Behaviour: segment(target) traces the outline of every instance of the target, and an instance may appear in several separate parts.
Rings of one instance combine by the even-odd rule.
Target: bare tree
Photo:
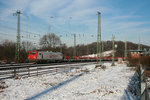
[[[4,40],[1,46],[0,47],[0,57],[1,55],[0,60],[5,60],[6,62],[13,61],[15,57],[15,48],[16,44],[13,42],[8,40]]]
[[[40,45],[42,45],[42,47],[52,48],[56,48],[55,47],[60,45],[61,44],[60,37],[56,35],[53,33],[49,34],[51,33],[49,33],[45,35],[40,39]]]
[[[23,41],[22,44],[22,49],[25,49],[26,51],[31,50],[34,48],[33,43],[28,41]]]
[[[44,35],[40,40],[40,45],[44,46],[42,47],[47,47],[48,45],[47,40],[48,42],[47,37],[47,35]]]

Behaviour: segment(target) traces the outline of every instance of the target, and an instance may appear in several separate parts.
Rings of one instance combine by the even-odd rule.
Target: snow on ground
[[[107,51],[106,51],[102,53],[102,56],[105,57],[111,56],[113,51],[111,50]],[[97,54],[92,54],[90,55],[86,55],[82,57],[97,57]]]
[[[26,99],[29,100],[33,99],[42,100],[124,100],[125,96],[124,94],[129,82],[135,71],[132,70],[124,64],[115,64],[117,65],[112,67],[110,63],[103,63],[106,67],[106,69],[96,69],[94,64],[82,66],[82,70],[80,69],[74,69],[70,71],[72,72],[53,74],[47,74],[36,77],[32,77],[21,79],[11,79],[3,80],[8,87],[3,90],[4,92],[0,93],[0,96],[1,100],[22,100]]]

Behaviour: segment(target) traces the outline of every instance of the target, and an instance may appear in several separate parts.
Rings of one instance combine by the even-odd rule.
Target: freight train
[[[57,62],[68,61],[66,62],[71,61],[95,61],[97,60],[97,56],[96,55],[92,56],[65,56],[60,52],[44,51],[30,51],[28,56],[28,60],[31,62],[32,60],[32,62],[43,63],[53,62]],[[112,55],[109,55],[101,57],[101,60],[109,61],[112,60]],[[115,57],[115,60],[119,60],[117,59],[120,58],[124,59],[124,57]]]

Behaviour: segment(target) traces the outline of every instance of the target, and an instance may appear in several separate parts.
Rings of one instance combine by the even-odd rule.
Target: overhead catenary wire
[[[63,38],[65,42],[67,37],[68,38],[68,41],[70,37],[73,38],[73,36],[70,36],[70,34],[72,34],[72,33],[77,33],[77,38],[82,38],[85,37],[86,38],[84,35],[84,34],[86,35],[84,31],[83,37],[82,37],[82,34],[80,32],[78,37],[78,32],[71,32],[74,25],[74,22],[81,19],[79,16],[55,16],[55,15],[53,15],[51,16],[50,14],[49,16],[42,15],[44,17],[45,16],[45,19],[47,17],[47,18],[53,18],[54,20],[56,20],[56,21],[59,20],[60,18],[65,18],[67,21],[69,26],[68,27],[70,27],[70,32],[68,33],[68,34],[65,34],[66,35],[66,38],[65,39]],[[31,39],[31,37],[34,37],[32,38],[34,41],[35,37],[38,37],[39,36],[39,38],[41,38],[41,33],[38,32],[38,33],[37,32],[31,32],[31,31],[29,31],[29,29],[28,30],[27,29],[25,30],[25,27],[21,27],[20,33],[21,32],[21,35],[22,33],[25,34],[29,33],[29,35],[33,34],[33,35],[35,35],[35,36],[32,36],[30,37],[30,36],[24,36],[22,35],[23,37],[21,38],[30,40]],[[23,14],[23,18],[22,18],[23,20],[27,20],[22,23],[21,23],[21,26],[23,24],[25,25],[26,24],[27,25],[28,24],[28,27],[29,27],[29,23],[32,26],[31,24],[32,24],[32,16],[29,15],[29,16],[27,14]],[[15,31],[18,29],[14,28],[12,26],[10,27],[10,26],[6,26],[6,25],[10,25],[10,24],[4,24],[3,23],[2,24],[0,23],[0,26],[2,26],[3,28],[9,29],[9,30],[15,30]],[[58,27],[56,27],[56,24],[55,27],[54,26],[55,30],[59,31],[58,30],[61,31],[62,29]],[[82,39],[81,44],[83,40],[83,45],[85,41]],[[62,37],[65,37],[63,33]],[[15,21],[13,20],[13,24]],[[30,21],[28,23],[25,22]],[[5,21],[2,21],[2,22],[5,22]],[[57,33],[57,32],[54,32],[54,33]],[[84,28],[84,30],[86,29]],[[28,39],[29,37],[30,39]],[[58,28],[56,29],[56,28]],[[15,33],[13,32],[13,33]],[[69,34],[69,33],[71,33]],[[61,35],[59,34],[59,35]],[[85,17],[84,17],[85,18]],[[89,17],[88,17],[89,18]],[[7,21],[7,20],[6,20]],[[16,23],[15,23],[16,24]],[[71,26],[72,26],[72,27]],[[31,28],[31,27],[30,27]],[[23,28],[23,29],[22,29]],[[11,32],[10,32],[11,33]],[[24,32],[24,33],[23,33]],[[87,35],[88,36],[88,35]]]
[[[21,30],[19,31],[24,32],[36,35],[40,36],[40,33],[31,32],[29,31]],[[15,30],[16,32],[17,29],[12,27],[6,26],[0,24],[1,27],[6,28],[11,30]]]
[[[19,37],[31,40],[37,40],[37,39],[25,36],[26,35],[22,35]],[[10,34],[2,32],[0,32],[0,35],[7,35],[7,38],[9,36],[10,37],[14,36],[15,37],[17,36]]]

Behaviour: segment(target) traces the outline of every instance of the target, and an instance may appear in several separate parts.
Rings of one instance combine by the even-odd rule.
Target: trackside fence
[[[139,78],[140,82],[139,86],[140,90],[140,100],[150,100],[149,97],[147,84],[146,79],[145,69],[143,68],[141,64],[137,66],[137,71],[139,75],[140,80]]]
[[[42,64],[44,65],[38,64],[40,65],[36,64],[31,64],[21,65],[17,64],[11,65],[5,66],[7,65],[0,66],[0,80],[11,78],[19,78],[26,77],[37,76],[50,73],[53,74],[55,74],[65,72],[69,72],[73,69],[81,69],[82,71],[82,67],[80,67],[86,65],[86,63],[81,63],[79,64],[74,64],[58,65],[48,65]]]

